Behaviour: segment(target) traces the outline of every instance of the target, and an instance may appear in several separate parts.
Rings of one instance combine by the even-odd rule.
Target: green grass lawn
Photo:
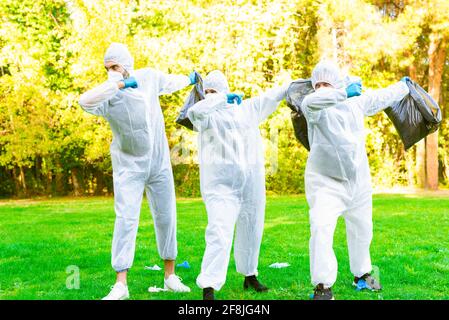
[[[18,201],[0,202],[0,299],[99,299],[107,293],[114,280],[114,274],[110,264],[110,250],[114,219],[113,198],[87,198],[81,199],[59,199],[40,201]],[[337,299],[449,299],[449,197],[416,196],[408,195],[379,195],[374,197],[374,238],[371,248],[372,262],[380,270],[380,278],[384,288],[381,293],[357,292],[351,287],[352,279],[349,268],[344,226],[344,220],[340,219],[335,236],[334,246],[339,264],[339,275],[333,290]],[[307,299],[312,290],[310,282],[308,245],[309,233],[307,205],[304,197],[300,196],[268,197],[265,228],[259,266],[259,278],[272,289],[267,293],[259,294],[242,291],[243,277],[236,273],[233,257],[231,261],[226,284],[216,296],[220,299]],[[163,271],[144,270],[144,266],[163,265],[157,253],[151,218],[147,204],[143,203],[134,265],[129,274],[129,286],[132,299],[201,299],[202,293],[195,283],[204,250],[204,232],[207,220],[204,205],[200,199],[178,201],[178,263],[187,260],[191,266],[190,270],[180,268],[176,271],[192,289],[192,293],[182,294],[161,292],[157,293],[146,292],[149,286],[163,287]],[[80,288],[71,290],[66,288],[66,280],[69,275],[65,270],[70,266],[77,266],[80,271]],[[274,269],[267,267],[274,262],[289,262],[291,266],[284,269]]]

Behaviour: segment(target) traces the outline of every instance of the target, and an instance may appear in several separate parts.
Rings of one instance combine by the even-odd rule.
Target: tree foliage
[[[65,194],[103,194],[112,192],[112,177],[109,149],[112,134],[106,121],[83,112],[77,103],[80,93],[104,81],[103,54],[111,41],[126,42],[134,56],[136,68],[149,66],[170,73],[188,74],[193,68],[203,74],[215,69],[222,69],[228,77],[232,90],[244,93],[246,97],[255,96],[272,86],[292,79],[309,77],[313,66],[323,57],[335,58],[346,72],[362,77],[365,87],[377,88],[391,84],[406,75],[411,75],[426,89],[429,85],[429,47],[434,37],[441,37],[443,44],[447,43],[449,14],[448,2],[443,0],[356,0],[206,1],[56,0],[3,0],[0,4],[1,15],[0,38],[0,196],[19,196]],[[304,191],[303,175],[307,153],[294,138],[289,109],[282,103],[278,110],[260,127],[266,139],[267,187],[271,193],[298,193]],[[375,186],[380,188],[401,185],[412,186],[418,184],[417,147],[405,152],[398,136],[387,118],[381,114],[367,119],[367,148]],[[174,120],[189,89],[161,98],[172,157],[177,194],[185,196],[199,196],[199,184],[195,134],[176,125]],[[439,135],[439,180],[441,185],[449,185],[449,123],[444,119]],[[449,64],[445,54],[439,98],[445,117],[448,113],[444,101],[448,95]]]

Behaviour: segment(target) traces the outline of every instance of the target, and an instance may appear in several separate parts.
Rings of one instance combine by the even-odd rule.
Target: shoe
[[[214,291],[214,289],[210,287],[208,287],[203,289],[203,300],[215,300]]]
[[[365,289],[367,289],[373,291],[378,291],[382,289],[382,287],[378,281],[373,277],[372,277],[370,273],[366,273],[361,277],[354,277],[353,287],[354,285],[358,291]]]
[[[185,285],[181,282],[183,280],[174,274],[172,274],[166,279],[164,279],[164,289],[175,292],[190,292],[190,288]]]
[[[129,299],[129,293],[127,285],[126,285],[121,282],[117,282],[114,286],[111,287],[111,290],[109,294],[102,299],[103,300],[124,300]]]
[[[311,298],[314,300],[335,300],[332,292],[331,288],[324,288],[323,284],[319,284],[315,287],[313,295],[311,295]]]
[[[253,276],[246,276],[243,285],[245,290],[249,289],[250,287],[254,288],[256,292],[264,292],[268,291],[268,288],[264,285],[259,282],[255,275],[251,275]]]

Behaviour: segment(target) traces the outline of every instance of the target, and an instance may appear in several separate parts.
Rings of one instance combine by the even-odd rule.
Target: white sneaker
[[[174,274],[172,274],[166,279],[164,279],[164,289],[166,289],[170,291],[179,292],[190,292],[190,288],[185,285],[181,282],[183,280]]]
[[[109,294],[101,300],[124,300],[129,299],[129,294],[128,287],[124,284],[122,282],[117,282],[113,287],[112,285],[111,290]]]

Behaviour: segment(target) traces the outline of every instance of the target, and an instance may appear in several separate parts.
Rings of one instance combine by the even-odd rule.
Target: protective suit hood
[[[327,83],[333,86],[333,88],[338,89],[342,88],[344,85],[343,80],[340,74],[340,70],[336,64],[332,62],[327,60],[323,60],[317,64],[312,72],[312,76],[311,79],[313,88],[315,89],[316,84],[322,82]]]
[[[219,93],[229,93],[230,89],[229,88],[228,82],[225,75],[220,71],[218,70],[214,70],[207,75],[203,82],[203,86],[204,90],[209,89],[213,89],[217,91]]]
[[[134,60],[125,44],[118,43],[113,42],[106,51],[104,58],[104,64],[108,61],[113,61],[119,64],[129,73],[133,72],[134,66]]]

